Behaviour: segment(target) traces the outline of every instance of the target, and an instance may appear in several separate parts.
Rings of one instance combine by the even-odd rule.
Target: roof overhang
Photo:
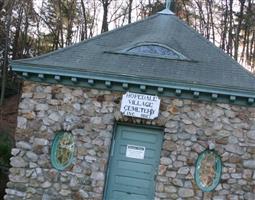
[[[246,106],[255,106],[255,90],[243,90],[239,88],[220,87],[211,85],[203,85],[196,83],[181,82],[160,80],[143,77],[133,76],[126,74],[117,75],[108,73],[85,71],[76,71],[72,68],[68,69],[64,68],[48,66],[40,66],[16,62],[12,62],[12,69],[25,80],[55,84],[61,84],[70,86],[103,89],[125,92],[125,91],[138,92],[162,96],[176,97],[180,98],[201,100],[219,103],[225,103],[236,104]]]

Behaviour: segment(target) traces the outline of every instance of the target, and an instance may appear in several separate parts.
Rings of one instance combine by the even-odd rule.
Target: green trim
[[[64,136],[65,132],[58,132],[55,136],[52,144],[51,151],[50,159],[51,159],[52,166],[56,169],[60,171],[62,171],[71,165],[74,161],[74,152],[71,152],[70,157],[69,155],[68,161],[64,164],[60,163],[58,159],[57,158],[57,152],[59,145],[60,141]],[[71,135],[71,136],[73,140],[73,135],[72,135],[69,133],[67,133]]]
[[[84,79],[91,79],[108,81],[119,82],[129,82],[134,84],[149,85],[159,87],[172,87],[178,89],[194,90],[195,91],[206,92],[230,95],[236,96],[255,97],[255,89],[253,88],[246,89],[234,87],[225,87],[214,85],[202,85],[198,83],[185,82],[181,82],[177,80],[173,80],[161,79],[159,80],[154,78],[153,76],[149,77],[133,76],[125,74],[121,75],[117,75],[113,73],[103,73],[100,71],[89,71],[77,69],[55,66],[40,65],[40,66],[23,63],[12,62],[12,69],[18,73],[22,72],[36,74],[42,74],[55,76],[56,75],[70,77],[74,77]]]
[[[222,163],[221,158],[216,151],[207,149],[208,150],[206,150],[199,154],[198,158],[197,158],[195,167],[195,171],[194,178],[195,176],[195,181],[198,187],[204,192],[210,192],[214,190],[216,188],[220,181],[222,172]],[[216,169],[216,177],[215,177],[211,186],[207,187],[203,185],[200,179],[199,174],[202,160],[203,160],[205,155],[210,153],[212,153],[215,155],[216,159],[215,167]]]
[[[136,124],[128,122],[120,122],[116,121],[114,125],[114,130],[119,126],[128,126],[138,128],[145,128],[159,130],[164,132],[165,127],[163,124],[162,126],[154,125],[140,124]]]
[[[255,90],[243,90],[240,88],[232,88],[226,87],[224,88],[215,86],[195,84],[196,83],[188,83],[173,81],[150,79],[140,77],[125,75],[106,74],[98,72],[91,72],[83,71],[77,72],[66,69],[56,70],[56,68],[34,67],[33,66],[29,67],[13,64],[13,70],[23,77],[23,79],[31,81],[48,83],[53,84],[61,84],[71,86],[84,87],[116,91],[124,92],[128,90],[134,92],[143,92],[149,94],[161,96],[179,97],[185,99],[194,99],[213,102],[235,104],[245,106],[255,106]]]

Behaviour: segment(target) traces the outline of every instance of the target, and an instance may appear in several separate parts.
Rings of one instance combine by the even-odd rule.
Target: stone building
[[[48,200],[72,199],[103,200],[168,200],[172,199],[255,200],[255,77],[231,58],[177,18],[168,8],[146,19],[103,34],[83,42],[36,58],[14,61],[11,66],[24,80],[19,109],[16,137],[16,146],[12,151],[11,166],[5,199]]]

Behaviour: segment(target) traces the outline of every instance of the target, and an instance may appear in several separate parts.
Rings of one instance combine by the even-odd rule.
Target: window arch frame
[[[163,44],[150,42],[146,42],[142,43],[139,43],[133,46],[127,48],[120,52],[123,53],[136,56],[152,57],[159,58],[163,58],[173,60],[182,60],[189,61],[189,59],[185,56],[179,52],[174,49],[169,47],[169,46]],[[155,53],[156,54],[152,53],[135,52],[131,52],[131,50],[137,48],[138,48],[144,46],[153,46],[162,48],[171,52],[177,56],[175,57],[174,57],[170,55],[163,55]]]

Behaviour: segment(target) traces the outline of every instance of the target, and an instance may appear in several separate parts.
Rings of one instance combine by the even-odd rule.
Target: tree
[[[242,23],[244,19],[244,8],[245,0],[239,0],[240,4],[240,11],[237,16],[238,16],[237,19],[238,22],[235,35],[234,53],[234,56],[235,60],[238,60],[240,40],[240,34],[242,26]]]
[[[109,13],[108,9],[110,4],[111,4],[112,0],[100,0],[101,4],[102,2],[103,10],[103,17],[102,24],[101,33],[109,31],[108,30],[108,11]]]
[[[83,40],[88,38],[88,23],[87,14],[85,6],[84,0],[81,0],[82,16],[83,16],[84,24],[85,25],[81,26],[85,28],[82,28],[81,40],[83,41]]]
[[[2,105],[4,101],[6,84],[7,74],[8,67],[9,63],[8,57],[9,53],[9,38],[11,27],[11,22],[13,7],[15,3],[15,1],[14,0],[10,2],[10,1],[5,2],[4,7],[6,11],[4,30],[5,30],[4,35],[5,33],[5,38],[3,54],[3,60],[1,73],[2,77],[1,88],[0,105]]]
[[[132,20],[132,12],[133,0],[129,0],[128,9],[128,23],[130,24]]]

